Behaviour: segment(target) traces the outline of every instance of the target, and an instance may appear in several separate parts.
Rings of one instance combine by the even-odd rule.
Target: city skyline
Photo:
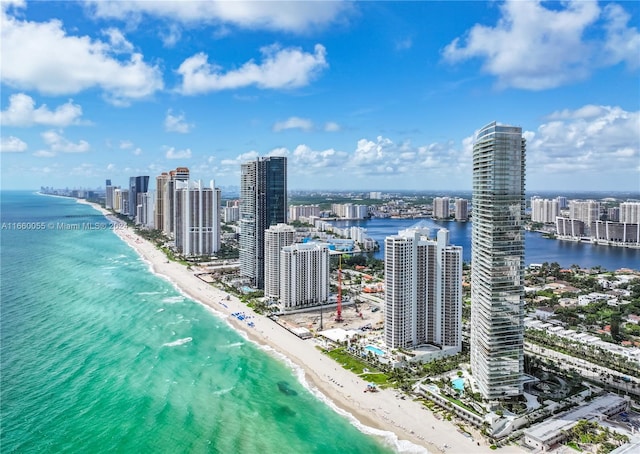
[[[115,175],[156,175],[177,165],[190,167],[194,179],[215,180],[221,186],[239,186],[241,163],[262,156],[287,156],[289,164],[289,186],[292,190],[329,188],[391,190],[471,190],[471,142],[478,125],[496,121],[521,126],[528,144],[528,190],[561,190],[637,190],[640,149],[640,88],[637,83],[640,60],[640,34],[637,29],[640,7],[634,2],[401,2],[321,2],[280,4],[265,2],[251,8],[234,7],[238,3],[190,2],[38,2],[2,1],[1,140],[3,189],[25,189],[63,185],[72,178],[80,186],[91,186]]]

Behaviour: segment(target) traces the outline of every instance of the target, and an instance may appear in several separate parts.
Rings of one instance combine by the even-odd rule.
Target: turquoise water
[[[64,226],[105,221],[94,209],[70,199],[46,197],[24,192],[1,192],[1,320],[1,394],[0,398],[1,446],[2,453],[114,452],[129,453],[249,453],[316,452],[381,453],[394,451],[381,437],[364,434],[303,386],[297,378],[298,372],[240,336],[210,310],[183,296],[167,281],[151,273],[147,265],[110,230],[65,230]],[[44,222],[45,230],[14,230],[12,223]],[[283,381],[290,392],[281,392]]]
[[[365,348],[365,349],[374,353],[380,356],[382,356],[386,353],[384,351],[376,347],[371,345],[367,345]]]
[[[464,378],[457,378],[453,380],[452,381],[452,387],[457,390],[460,391],[464,391],[464,386],[465,382]]]

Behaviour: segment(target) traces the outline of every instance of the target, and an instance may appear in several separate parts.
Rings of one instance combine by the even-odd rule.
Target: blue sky
[[[99,187],[106,178],[125,186],[130,175],[152,176],[179,166],[189,166],[193,178],[216,181],[219,186],[239,185],[240,163],[258,156],[288,155],[290,189],[435,190],[471,189],[471,152],[474,132],[491,121],[521,126],[527,139],[527,190],[640,190],[640,10],[638,2],[538,1],[477,2],[245,2],[95,1],[27,2],[2,0],[1,47],[1,176],[3,189],[28,189],[41,187]]]

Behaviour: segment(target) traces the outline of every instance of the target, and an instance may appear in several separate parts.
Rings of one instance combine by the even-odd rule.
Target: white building
[[[547,223],[552,223],[556,222],[556,218],[559,214],[559,204],[557,199],[544,199],[537,197],[533,197],[531,200],[531,218],[532,222]]]
[[[302,217],[308,218],[312,216],[319,217],[320,215],[320,209],[319,205],[290,205],[289,208],[289,221],[298,221]]]
[[[235,222],[239,221],[240,217],[240,210],[239,206],[226,206],[228,207],[223,207],[223,221],[226,223]]]
[[[620,204],[620,211],[619,218],[621,223],[640,224],[640,202],[624,202]]]
[[[450,215],[449,212],[449,205],[450,201],[449,197],[437,197],[433,199],[433,218],[438,219],[448,219]]]
[[[412,348],[428,344],[444,347],[453,346],[451,354],[459,353],[461,347],[462,277],[462,247],[449,245],[449,232],[442,228],[437,234],[437,240],[429,239],[429,228],[415,228],[402,231],[385,239],[385,318],[384,333],[386,346],[391,349],[398,348]]]
[[[571,200],[569,203],[569,215],[570,219],[575,219],[584,222],[586,226],[590,226],[591,223],[600,219],[600,210],[601,206],[599,202],[592,200],[583,201],[579,200]]]
[[[206,256],[216,253],[220,248],[220,201],[221,197],[220,190],[214,187],[214,183],[211,179],[209,187],[204,186],[201,181],[176,181],[175,194],[175,220],[174,229],[176,249],[185,256]]]
[[[328,245],[323,243],[306,243],[282,247],[280,262],[280,300],[284,310],[290,310],[326,304],[329,297],[330,271],[330,257]]]
[[[136,224],[143,226],[148,229],[153,229],[155,224],[155,192],[146,192],[138,194],[138,199],[140,202],[136,208]]]
[[[455,221],[467,221],[469,217],[468,212],[468,200],[461,198],[455,198]]]
[[[294,244],[296,230],[293,227],[283,223],[280,223],[268,228],[265,232],[265,284],[264,293],[267,298],[279,299],[280,295],[280,254],[283,247]]]

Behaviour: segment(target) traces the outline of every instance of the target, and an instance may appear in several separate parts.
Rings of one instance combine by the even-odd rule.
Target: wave
[[[242,346],[245,343],[243,342],[236,342],[234,343],[229,344],[222,346],[228,348],[233,348]]]
[[[192,337],[185,337],[187,338],[182,338],[174,341],[172,342],[165,343],[161,346],[166,347],[170,347],[179,346],[190,342],[193,340]]]
[[[231,387],[229,388],[220,390],[212,392],[212,394],[218,396],[226,394],[235,389],[235,387]]]
[[[173,297],[168,297],[164,298],[161,300],[163,303],[172,304],[183,302],[185,298],[184,296],[171,296]]]

